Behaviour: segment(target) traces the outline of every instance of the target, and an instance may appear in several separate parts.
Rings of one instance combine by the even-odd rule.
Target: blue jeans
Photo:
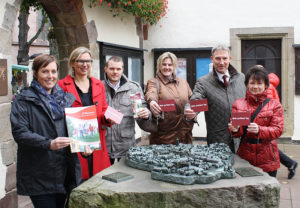
[[[295,161],[290,158],[280,150],[278,149],[279,152],[280,162],[289,169],[290,167],[291,169],[291,167],[294,162]]]
[[[67,194],[48,194],[44,195],[30,196],[32,202],[35,208],[64,208],[65,206],[66,201],[67,197]]]

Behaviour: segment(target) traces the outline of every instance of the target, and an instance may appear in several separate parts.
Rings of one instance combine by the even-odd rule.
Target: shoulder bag
[[[268,99],[264,100],[264,102],[259,105],[255,111],[251,116],[251,122],[253,122],[256,117],[261,110],[271,99],[270,98],[266,98]],[[247,133],[247,128],[249,127],[245,126],[244,129],[243,135],[241,137],[240,143],[241,145]]]
[[[139,119],[139,121],[137,120],[138,123],[141,129],[147,132],[154,133],[158,131],[158,119],[154,116],[152,114],[151,118],[147,119],[148,120],[143,119]],[[159,96],[160,90],[160,86],[159,81],[155,78],[154,77],[156,84],[156,90],[157,88],[158,98]],[[150,107],[148,103],[148,107],[150,110]]]

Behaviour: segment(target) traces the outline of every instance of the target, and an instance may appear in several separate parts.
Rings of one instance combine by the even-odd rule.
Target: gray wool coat
[[[190,100],[202,99],[207,98],[209,110],[205,112],[205,116],[207,132],[207,144],[218,143],[224,143],[229,145],[232,151],[234,151],[234,146],[233,139],[230,134],[228,130],[228,124],[230,121],[232,106],[235,100],[239,98],[245,97],[246,88],[244,82],[245,77],[243,73],[238,72],[231,64],[228,69],[230,76],[228,87],[226,88],[223,82],[220,81],[214,69],[208,74],[198,79],[194,88],[193,93]]]
[[[121,80],[120,88],[116,91],[114,91],[113,86],[110,85],[105,74],[103,82],[105,87],[106,98],[108,105],[121,112],[123,114],[123,118],[120,124],[116,124],[109,127],[102,126],[105,128],[106,132],[105,136],[107,149],[109,154],[109,158],[119,158],[125,156],[128,149],[133,146],[136,146],[135,135],[135,119],[132,110],[132,106],[130,98],[130,94],[141,93],[143,107],[148,107],[144,99],[144,95],[142,89],[138,83],[130,80],[124,75],[122,75]]]

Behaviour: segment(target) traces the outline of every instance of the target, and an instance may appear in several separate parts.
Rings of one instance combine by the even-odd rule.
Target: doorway
[[[241,41],[242,47],[241,46],[242,52],[242,71],[245,75],[249,68],[255,65],[261,65],[265,67],[268,72],[269,73],[273,73],[277,75],[281,81],[281,39],[264,39],[260,40],[243,40]],[[281,100],[281,82],[280,83],[276,88]]]

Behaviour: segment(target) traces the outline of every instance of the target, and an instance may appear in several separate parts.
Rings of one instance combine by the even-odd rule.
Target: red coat
[[[267,90],[267,97],[269,98],[278,100],[280,103],[280,99],[278,93],[276,89],[277,86],[279,85],[280,81],[279,77],[275,74],[273,73],[271,73],[268,75],[270,84],[268,89]]]
[[[276,170],[280,167],[280,163],[278,149],[276,139],[279,138],[283,131],[284,125],[284,119],[283,110],[281,105],[278,101],[273,99],[268,102],[261,110],[254,120],[254,124],[255,123],[259,126],[259,131],[258,135],[248,132],[245,137],[241,144],[237,154],[242,158],[248,161],[253,165],[262,168],[266,172],[271,172]],[[263,93],[255,96],[248,91],[246,93],[246,98],[237,99],[234,103],[232,108],[232,112],[241,112],[250,111],[251,115],[256,109],[267,97],[267,93],[266,89]],[[247,142],[247,138],[260,139],[261,143],[256,144],[252,144]],[[241,127],[238,132],[232,135],[235,137],[239,137],[243,135],[243,128]]]
[[[109,126],[109,124],[105,122],[104,118],[104,114],[108,106],[106,101],[105,90],[103,83],[99,80],[95,78],[91,77],[92,97],[93,101],[96,106],[98,119],[99,131],[100,138],[101,142],[101,150],[97,150],[93,152],[93,175],[110,166],[110,162],[105,142],[105,131],[102,127],[102,124]],[[80,98],[78,94],[72,76],[68,76],[63,79],[58,81],[59,86],[66,92],[72,93],[76,97],[76,101],[73,103],[72,107],[78,107],[82,106]],[[79,153],[78,155],[80,160],[82,172],[82,179],[86,179],[90,178],[88,168],[88,164],[87,159],[83,158]]]

